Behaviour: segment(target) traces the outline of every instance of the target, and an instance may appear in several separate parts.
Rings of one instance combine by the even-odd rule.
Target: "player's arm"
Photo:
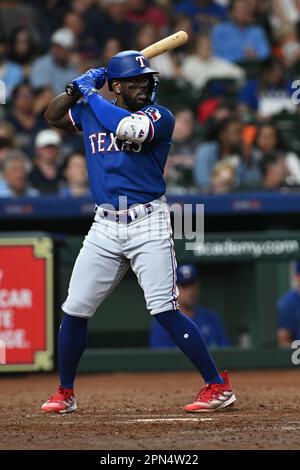
[[[148,117],[142,114],[132,113],[122,108],[115,106],[96,93],[90,93],[86,98],[87,101],[100,123],[107,129],[112,132],[121,140],[137,143],[143,143],[148,137],[150,129],[150,121]]]
[[[295,329],[294,316],[294,309],[290,302],[286,300],[286,297],[284,297],[279,300],[277,305],[279,314],[277,334],[277,342],[280,347],[290,347],[293,339]]]
[[[160,108],[159,110],[154,106],[132,113],[116,106],[108,102],[96,93],[90,93],[86,98],[89,104],[97,118],[104,127],[115,134],[121,140],[137,143],[141,143],[153,140],[170,141],[174,127],[174,116],[168,110]]]
[[[48,123],[53,127],[70,131],[76,131],[76,128],[72,122],[70,118],[69,111],[76,103],[81,96],[80,95],[70,96],[65,93],[62,93],[52,100],[45,112],[44,116]]]
[[[292,339],[291,333],[289,330],[281,328],[279,328],[277,332],[277,340],[278,346],[283,347],[291,347]]]

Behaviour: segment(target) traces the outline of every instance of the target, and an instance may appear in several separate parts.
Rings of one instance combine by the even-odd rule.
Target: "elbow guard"
[[[146,139],[148,135],[150,126],[150,121],[147,116],[140,114],[132,114],[129,116],[127,116],[120,121],[116,130],[116,135],[120,140],[124,140],[129,142],[138,143],[143,143]]]

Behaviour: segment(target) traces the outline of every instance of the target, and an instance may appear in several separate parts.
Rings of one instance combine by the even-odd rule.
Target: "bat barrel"
[[[141,51],[145,56],[149,59],[156,56],[173,49],[180,46],[184,44],[188,41],[188,34],[184,31],[179,31],[149,46]]]

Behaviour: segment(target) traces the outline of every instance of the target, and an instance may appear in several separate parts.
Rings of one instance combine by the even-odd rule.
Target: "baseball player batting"
[[[151,68],[147,57],[142,52],[132,50],[119,53],[110,60],[107,68],[91,69],[68,85],[65,92],[51,102],[45,114],[47,121],[54,127],[82,132],[85,145],[89,180],[96,213],[92,226],[83,243],[72,272],[67,298],[62,307],[65,314],[58,333],[58,344],[60,383],[57,392],[42,405],[42,411],[65,414],[76,410],[74,384],[78,363],[86,347],[88,322],[98,307],[116,287],[130,266],[136,275],[143,290],[147,308],[163,328],[167,330],[174,342],[192,362],[203,378],[205,383],[192,403],[184,407],[187,412],[203,412],[220,410],[234,403],[236,399],[230,384],[227,371],[220,373],[208,351],[198,329],[191,319],[181,313],[177,303],[176,264],[169,209],[164,195],[166,188],[163,176],[174,127],[174,116],[169,110],[155,103],[159,73]],[[106,81],[116,97],[113,103],[106,101],[98,92]]]

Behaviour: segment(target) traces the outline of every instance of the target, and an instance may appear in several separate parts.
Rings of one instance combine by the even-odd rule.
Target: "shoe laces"
[[[64,389],[60,386],[55,394],[50,397],[50,400],[64,400],[69,398],[74,394],[68,390]]]
[[[195,401],[200,401],[200,397],[202,400],[203,398],[208,401],[209,400],[213,398],[220,392],[224,385],[225,384],[206,384],[206,385],[202,387],[198,393],[195,398]]]

